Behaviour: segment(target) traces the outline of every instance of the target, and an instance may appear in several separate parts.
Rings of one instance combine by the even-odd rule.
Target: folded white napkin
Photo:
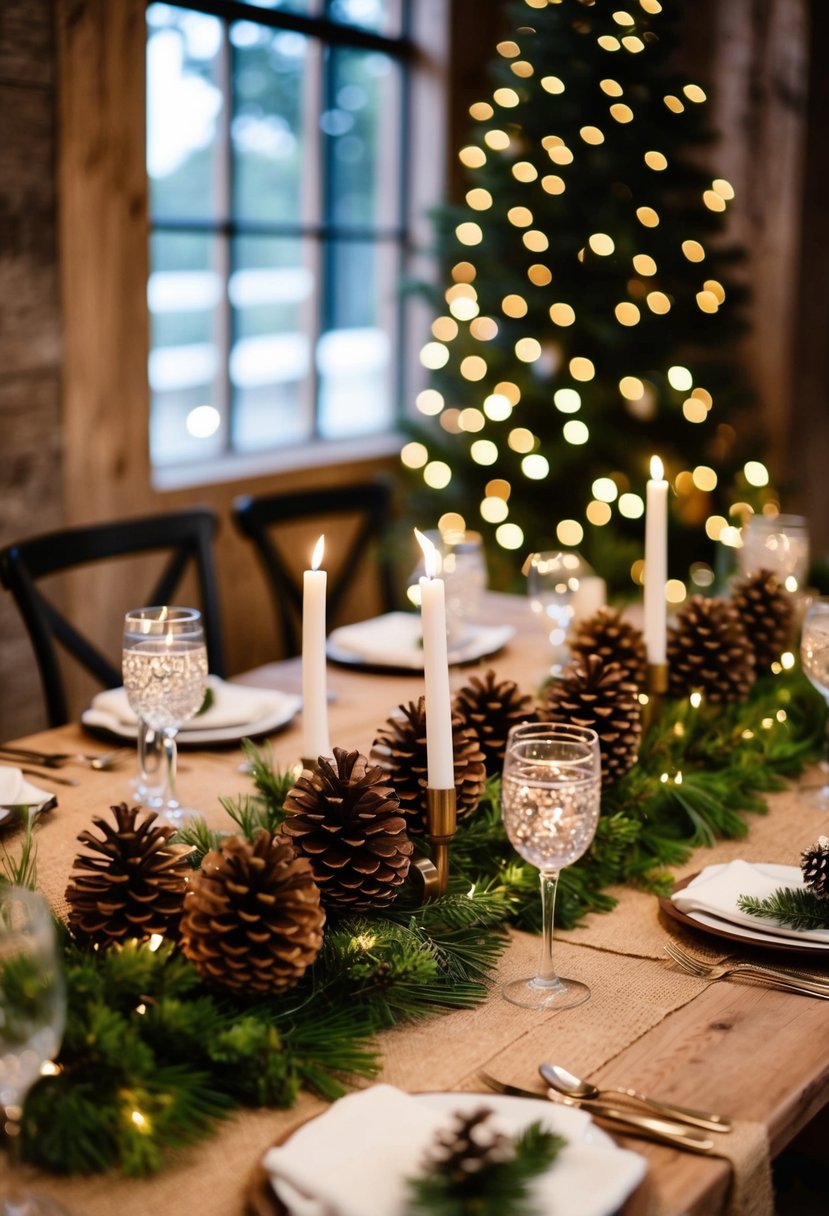
[[[687,887],[674,893],[671,898],[676,907],[685,913],[696,912],[706,913],[729,923],[747,927],[759,933],[818,942],[829,946],[829,929],[796,930],[775,920],[755,917],[739,910],[738,896],[747,895],[762,899],[769,897],[776,889],[783,887],[803,888],[802,874],[798,867],[735,860],[731,862],[705,867]]]
[[[184,723],[181,729],[182,733],[192,730],[221,729],[247,725],[261,720],[273,711],[275,695],[273,691],[226,682],[211,674],[208,678],[208,686],[213,694],[213,701],[207,710]],[[116,688],[97,693],[92,700],[93,709],[106,713],[125,726],[134,726],[137,721],[136,715],[129,705],[124,688]]]
[[[383,666],[390,666],[418,670],[423,668],[422,626],[419,614],[406,612],[391,612],[375,618],[340,627],[332,631],[328,640],[328,650],[331,657]],[[450,647],[448,657],[450,663],[465,662],[492,653],[506,643],[515,632],[513,626],[488,626],[469,624],[462,641]]]
[[[552,1169],[536,1180],[536,1205],[540,1211],[567,1211],[569,1216],[604,1216],[617,1210],[644,1175],[647,1165],[640,1155],[617,1148],[605,1134],[596,1129],[586,1112],[539,1101],[493,1095],[455,1094],[407,1095],[389,1085],[377,1085],[341,1099],[322,1115],[301,1127],[284,1145],[270,1150],[262,1160],[277,1194],[292,1216],[405,1216],[408,1179],[422,1171],[423,1161],[439,1130],[450,1127],[455,1112],[491,1108],[499,1130],[514,1136],[539,1117],[569,1140]]]
[[[0,808],[5,808],[17,806],[38,806],[50,800],[53,795],[37,787],[26,780],[20,768],[0,764]]]

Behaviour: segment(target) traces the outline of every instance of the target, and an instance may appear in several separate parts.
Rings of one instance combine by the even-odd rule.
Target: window
[[[150,449],[154,471],[278,452],[323,441],[352,440],[385,433],[394,426],[402,378],[400,283],[406,239],[405,190],[410,0],[276,0],[248,3],[192,2],[187,5],[152,3],[147,10],[147,159],[150,188]]]

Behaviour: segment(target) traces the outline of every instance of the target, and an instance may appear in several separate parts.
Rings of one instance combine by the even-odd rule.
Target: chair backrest
[[[31,639],[40,674],[50,725],[57,726],[69,721],[67,691],[59,660],[58,643],[105,688],[121,686],[121,672],[37,585],[39,579],[104,560],[157,552],[170,553],[161,574],[143,604],[175,603],[175,593],[189,567],[195,568],[203,614],[210,672],[224,675],[219,603],[212,545],[218,522],[215,514],[206,507],[114,522],[63,529],[15,543],[0,550],[0,581],[13,595]]]
[[[330,548],[325,564],[333,573],[328,577],[327,612],[329,624],[336,621],[341,605],[363,571],[370,568],[375,576],[382,611],[395,607],[395,588],[392,562],[387,542],[392,500],[391,487],[381,480],[333,488],[238,498],[233,505],[233,518],[241,533],[251,540],[265,573],[274,606],[284,652],[288,656],[299,653],[302,604],[302,573],[280,548],[277,537],[280,525],[350,516],[356,517],[357,525],[344,552],[337,552],[335,569],[329,564]]]

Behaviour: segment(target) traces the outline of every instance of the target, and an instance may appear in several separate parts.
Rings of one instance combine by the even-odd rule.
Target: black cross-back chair
[[[82,631],[76,627],[36,584],[43,578],[104,560],[169,551],[169,557],[158,580],[142,603],[149,606],[175,602],[175,593],[191,564],[195,569],[201,603],[210,672],[225,675],[218,596],[213,554],[213,540],[218,524],[216,515],[206,507],[113,522],[62,529],[9,545],[0,551],[0,582],[12,594],[30,637],[40,674],[50,727],[68,722],[68,701],[59,659],[58,643],[105,688],[121,686],[122,674]]]
[[[299,628],[302,608],[302,573],[288,563],[278,544],[277,535],[280,526],[314,519],[355,517],[357,525],[345,552],[336,553],[336,566],[327,587],[327,619],[336,623],[340,607],[362,571],[371,568],[379,591],[380,606],[384,612],[395,607],[395,582],[388,537],[392,503],[392,488],[382,480],[326,489],[241,497],[233,503],[233,518],[240,532],[251,541],[264,571],[274,606],[284,653],[289,656],[300,652]]]

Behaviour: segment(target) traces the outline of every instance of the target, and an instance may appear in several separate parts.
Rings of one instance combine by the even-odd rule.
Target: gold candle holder
[[[642,709],[642,718],[643,736],[647,734],[650,729],[661,717],[668,688],[669,667],[667,663],[654,664],[649,663],[647,667],[647,681],[646,688],[647,700]]]
[[[456,791],[454,787],[450,789],[427,789],[428,840],[432,848],[432,860],[422,857],[413,862],[409,876],[420,886],[423,902],[430,902],[447,891],[449,872],[449,845],[456,831],[457,817]]]

